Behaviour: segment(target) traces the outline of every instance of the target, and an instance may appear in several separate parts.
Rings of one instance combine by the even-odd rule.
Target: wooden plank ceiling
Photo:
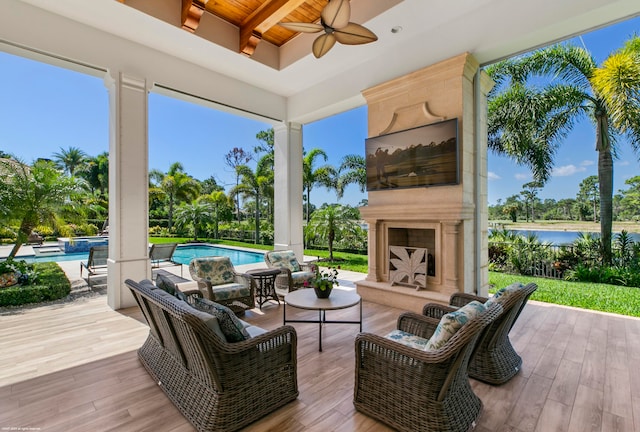
[[[259,41],[264,40],[280,47],[298,33],[277,25],[280,22],[319,22],[322,9],[327,5],[329,0],[182,0],[181,22],[183,29],[193,32],[197,29],[201,18],[205,12],[210,13],[230,23],[238,28],[240,42],[238,51],[251,57]],[[125,3],[126,0],[118,0]]]

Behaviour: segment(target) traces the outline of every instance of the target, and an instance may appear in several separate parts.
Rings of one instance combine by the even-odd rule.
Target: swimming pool
[[[188,244],[186,245],[179,245],[174,253],[173,257],[176,262],[188,265],[191,259],[198,257],[213,256],[225,256],[229,257],[234,265],[239,265],[263,262],[263,254],[259,253],[204,244]],[[60,254],[41,256],[17,257],[17,259],[23,259],[29,263],[38,262],[57,262],[83,260],[87,261],[88,253],[74,253],[70,254]]]
[[[178,247],[174,253],[173,257],[175,261],[188,265],[192,258],[211,256],[224,256],[229,257],[234,265],[240,265],[264,262],[264,253],[259,253],[208,245],[184,245]]]

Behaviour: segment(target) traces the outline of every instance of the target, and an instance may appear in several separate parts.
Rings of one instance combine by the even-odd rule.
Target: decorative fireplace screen
[[[414,287],[417,290],[426,288],[428,269],[428,249],[426,248],[389,245],[389,280],[392,285],[394,284]]]

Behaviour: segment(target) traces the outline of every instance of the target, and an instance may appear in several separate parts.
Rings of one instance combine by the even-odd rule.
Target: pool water
[[[188,265],[191,259],[198,257],[215,256],[225,256],[229,257],[234,265],[242,265],[262,262],[264,261],[262,253],[251,252],[203,244],[204,245],[179,245],[174,253],[173,257],[176,262]],[[36,257],[32,256],[28,257],[17,257],[17,259],[24,259],[27,263],[40,262],[53,262],[74,261],[81,260],[86,261],[88,258],[88,253],[74,253],[72,254],[60,254],[41,256]]]
[[[187,245],[183,246],[178,246],[172,258],[177,262],[188,265],[191,259],[200,257],[213,256],[224,256],[229,257],[234,265],[240,265],[264,262],[264,255],[260,253],[251,252],[234,249],[219,247],[208,245]]]

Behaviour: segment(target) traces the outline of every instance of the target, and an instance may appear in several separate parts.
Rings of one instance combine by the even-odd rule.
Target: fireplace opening
[[[436,253],[436,229],[402,228],[388,228],[389,283],[394,284],[408,286],[418,289],[423,289],[427,288],[429,277],[436,277],[436,271],[435,259]]]

